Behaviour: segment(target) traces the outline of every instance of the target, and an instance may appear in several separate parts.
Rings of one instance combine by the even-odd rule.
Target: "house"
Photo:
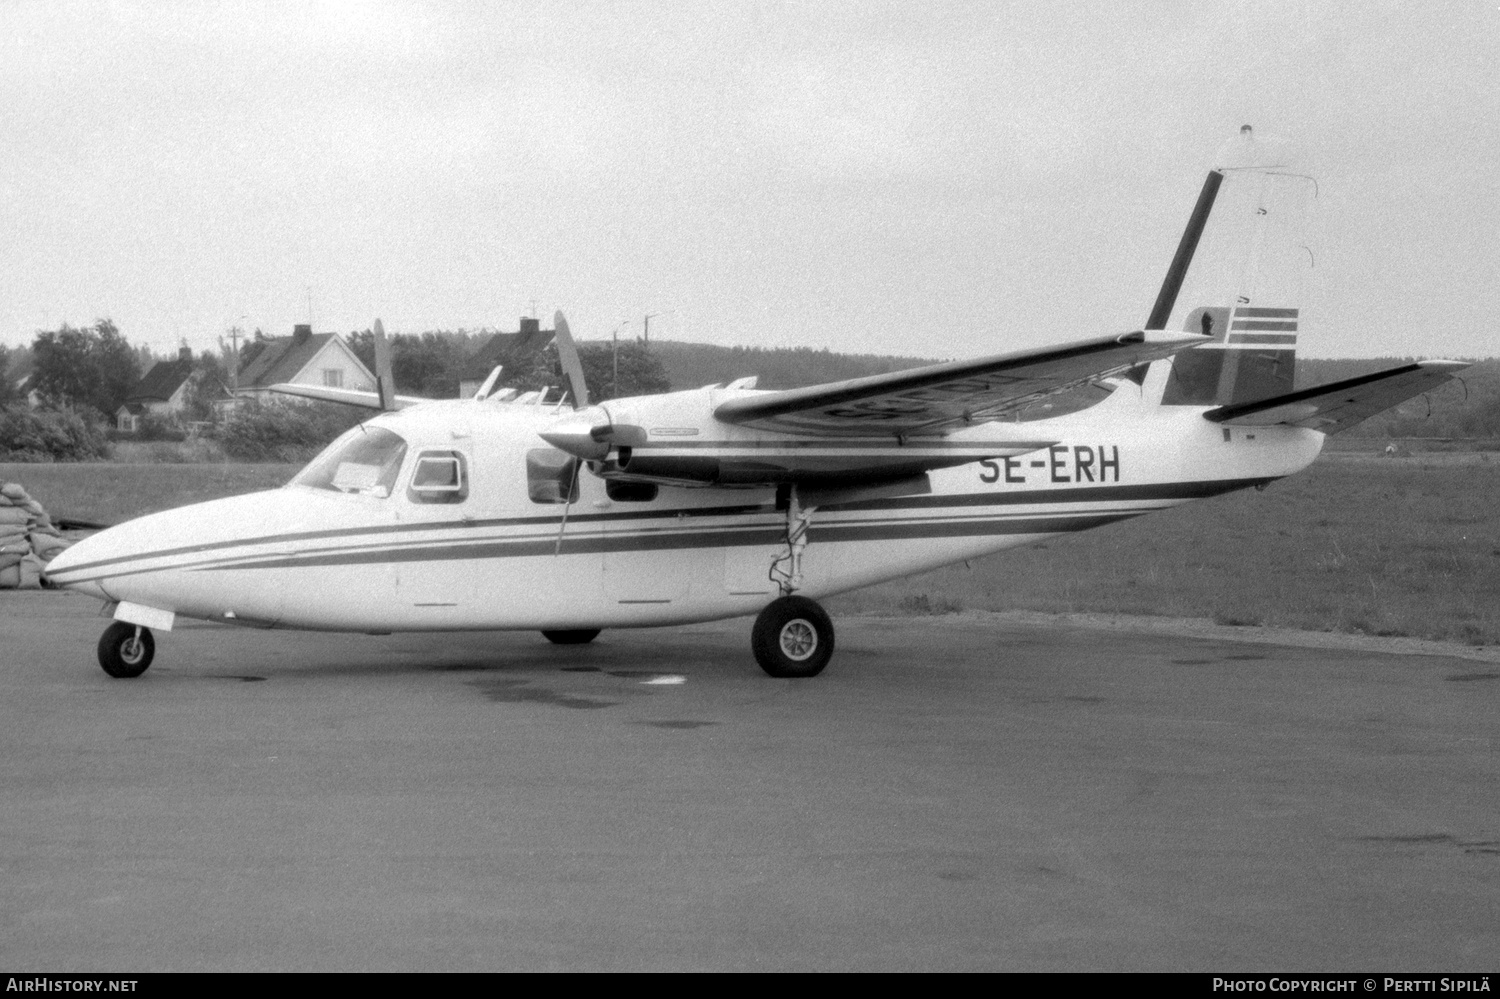
[[[7,371],[7,376],[10,380],[14,397],[33,411],[41,406],[41,395],[32,382],[34,367],[33,359],[29,352],[21,356],[25,358]],[[16,354],[11,354],[11,360],[15,363]]]
[[[237,401],[249,400],[266,401],[272,397],[270,386],[281,383],[293,383],[365,391],[376,391],[375,377],[340,336],[334,333],[312,334],[310,325],[296,325],[292,336],[254,340],[241,351],[239,369],[233,391]],[[275,396],[284,401],[291,401],[291,397]]]
[[[116,426],[121,431],[134,432],[140,429],[140,421],[148,414],[169,418],[179,415],[186,405],[186,396],[192,380],[194,366],[191,349],[183,346],[174,360],[156,362],[131,390],[126,400],[115,412]]]
[[[521,317],[519,330],[514,333],[496,333],[471,356],[459,373],[459,398],[473,397],[496,365],[511,371],[519,364],[526,363],[553,340],[555,330],[540,330],[538,318]]]

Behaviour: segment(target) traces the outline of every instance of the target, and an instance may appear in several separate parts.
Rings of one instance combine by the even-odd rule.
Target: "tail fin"
[[[1212,335],[1215,339],[1153,365],[1145,387],[1165,405],[1219,406],[1244,404],[1283,395],[1293,390],[1296,341],[1301,309],[1302,283],[1313,261],[1302,237],[1307,208],[1317,189],[1311,178],[1295,170],[1285,144],[1256,138],[1248,125],[1220,151],[1217,165],[1208,175],[1145,328],[1190,331]]]

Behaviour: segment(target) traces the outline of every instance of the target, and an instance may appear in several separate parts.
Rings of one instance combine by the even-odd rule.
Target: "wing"
[[[1432,360],[1413,363],[1328,385],[1320,386],[1256,402],[1225,406],[1206,412],[1204,417],[1214,422],[1246,426],[1265,426],[1283,424],[1318,430],[1328,434],[1342,432],[1370,417],[1446,382],[1458,371],[1470,365],[1464,361]]]
[[[294,383],[281,383],[270,386],[270,391],[278,393],[325,401],[335,402],[376,410],[405,408],[434,400],[408,396],[394,396],[384,404],[380,392],[332,388]]]
[[[1211,339],[1200,334],[1154,331],[1138,331],[1118,336],[1083,341],[1042,349],[940,364],[899,372],[795,389],[746,395],[720,404],[713,413],[718,420],[761,430],[823,437],[937,435],[956,428],[986,421],[1096,378],[1111,376]]]

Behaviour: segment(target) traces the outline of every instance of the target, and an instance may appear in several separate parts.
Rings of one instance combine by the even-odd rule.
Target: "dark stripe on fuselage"
[[[375,536],[399,533],[520,526],[556,525],[562,517],[561,503],[549,506],[558,512],[551,515],[465,520],[430,521],[421,523],[376,525],[351,528],[337,528],[263,536],[171,548],[140,554],[122,556],[79,565],[66,570],[61,576],[67,577],[79,572],[126,562],[216,551],[267,544],[280,544],[363,536]],[[667,517],[671,518],[733,516],[767,511],[771,504],[748,504],[732,506],[700,508],[648,509],[596,514],[569,513],[569,524],[627,521]]]
[[[193,565],[124,568],[124,564],[191,554],[223,553],[264,544],[379,537],[394,533],[502,527],[555,527],[560,517],[503,518],[480,521],[450,521],[328,530],[188,546],[78,565],[53,578],[60,586],[142,572],[330,564],[367,564],[385,561],[421,561],[426,550],[434,559],[480,557],[487,555],[439,555],[435,553],[461,548],[497,548],[524,545],[526,550],[507,549],[507,555],[598,552],[779,543],[784,539],[784,524],[752,525],[736,529],[713,528],[697,531],[636,532],[583,537],[562,532],[561,550],[555,534],[447,545],[444,538],[415,545],[346,547],[300,556],[278,553],[260,558],[248,554],[228,555],[228,560],[244,560],[228,566],[221,557]],[[1273,477],[1125,486],[1107,486],[889,498],[826,506],[822,510],[854,512],[920,510],[939,516],[945,508],[970,509],[975,507],[1184,500],[1204,498],[1273,481]],[[635,511],[570,516],[569,526],[625,524],[654,519],[677,523],[684,517],[725,516],[773,513],[766,503],[748,506]],[[902,532],[924,525],[889,521],[882,524],[813,524],[812,539],[837,540],[874,539],[877,535],[849,533],[877,531],[897,525]],[[1093,526],[1150,511],[1146,509],[1080,514]],[[965,530],[928,524],[934,537],[963,535]],[[1054,528],[1016,529],[1003,531],[971,531],[966,533],[1050,533]],[[395,550],[413,554],[400,560],[381,556]],[[1046,514],[1035,514],[1030,519],[1069,520]],[[119,572],[97,572],[109,566],[121,567]],[[897,533],[889,537],[922,536]]]
[[[574,555],[773,545],[784,542],[784,528],[780,525],[759,530],[707,531],[615,537],[608,535],[563,539],[559,552],[557,538],[493,541],[452,545],[337,552],[306,556],[284,556],[215,567],[230,570],[316,567],[450,561],[543,556],[555,554]],[[926,538],[1001,536],[1072,532],[1103,525],[1147,513],[1147,509],[1061,516],[980,518],[938,523],[893,521],[855,525],[814,525],[809,532],[809,543],[904,540]]]
[[[1178,500],[1201,499],[1275,481],[1276,477],[1254,478],[1123,486],[1107,486],[965,494],[953,496],[919,496],[882,499],[827,506],[822,509],[843,511],[860,510],[928,509],[949,506],[1014,505],[1115,501]]]

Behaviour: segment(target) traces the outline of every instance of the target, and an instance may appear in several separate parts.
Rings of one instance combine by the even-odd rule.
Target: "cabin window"
[[[292,484],[383,498],[389,496],[399,474],[407,448],[405,440],[385,428],[357,426],[338,438],[292,480]]]
[[[457,451],[424,451],[417,457],[407,495],[413,502],[442,504],[459,503],[466,499],[468,494],[468,479],[463,455]]]
[[[526,461],[529,498],[535,503],[550,504],[575,503],[579,497],[579,460],[562,451],[554,449],[535,449],[528,451]]]
[[[648,502],[654,500],[658,493],[658,485],[654,483],[607,479],[605,487],[606,495],[610,500],[622,502]]]

